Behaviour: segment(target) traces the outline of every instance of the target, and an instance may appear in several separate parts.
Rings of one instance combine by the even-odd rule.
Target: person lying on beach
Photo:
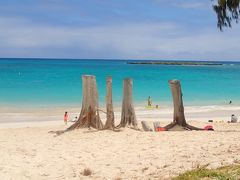
[[[76,122],[78,118],[77,116],[75,117],[70,121],[72,122]]]
[[[238,119],[234,114],[231,115],[231,119],[230,123],[237,123]]]

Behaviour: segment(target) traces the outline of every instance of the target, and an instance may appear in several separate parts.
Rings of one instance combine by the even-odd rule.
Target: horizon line
[[[20,59],[18,60],[24,59],[28,60],[33,59],[40,60],[96,60],[117,61],[187,61],[204,62],[236,62],[240,62],[240,60],[229,60],[231,61],[225,60],[193,60],[175,59],[169,59],[171,60],[163,59],[125,59],[115,58],[117,59],[109,58],[77,58],[56,58],[38,57],[0,57],[0,60],[7,59],[16,59],[14,60]]]

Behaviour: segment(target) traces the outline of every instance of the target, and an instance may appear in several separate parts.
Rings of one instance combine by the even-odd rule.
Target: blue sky
[[[127,59],[170,59],[174,60],[178,59],[189,60],[240,60],[240,53],[239,39],[240,29],[238,25],[234,24],[232,29],[227,29],[221,32],[216,28],[216,16],[212,9],[212,2],[208,0],[99,0],[10,0],[6,1],[0,0],[0,57],[73,58]]]

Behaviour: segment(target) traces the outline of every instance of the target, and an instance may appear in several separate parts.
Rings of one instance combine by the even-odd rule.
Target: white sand
[[[142,132],[126,129],[120,132],[104,131],[89,131],[85,129],[72,131],[56,137],[52,134],[47,132],[54,130],[61,130],[66,128],[63,124],[62,117],[62,111],[49,111],[55,116],[51,116],[45,112],[33,115],[32,112],[22,113],[20,116],[13,113],[9,113],[17,119],[22,118],[21,123],[0,123],[0,179],[103,179],[115,179],[119,178],[126,179],[165,179],[190,169],[205,165],[212,168],[240,162],[240,123],[235,124],[221,123],[213,123],[215,130],[214,132],[208,132],[204,131],[198,132],[194,131],[178,132]],[[216,112],[211,111],[196,113],[195,120],[188,123],[202,127],[206,125],[209,118],[216,120],[229,120],[228,113],[235,113],[236,115],[238,110],[233,109],[227,111],[219,110],[220,117]],[[171,113],[168,114],[161,111],[145,111],[137,110],[138,120],[160,120],[165,124],[168,116],[171,120]],[[83,176],[82,171],[88,167],[92,172],[91,176]],[[49,121],[36,122],[41,115]],[[24,122],[24,117],[31,117],[36,119],[31,120]],[[189,118],[194,115],[187,111],[185,115]],[[118,119],[120,112],[117,112],[116,118]],[[59,112],[60,114],[53,114]]]

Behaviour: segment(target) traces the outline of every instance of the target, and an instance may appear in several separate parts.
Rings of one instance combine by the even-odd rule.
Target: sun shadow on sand
[[[83,133],[87,133],[85,134],[90,133],[94,133],[102,131],[108,131],[117,132],[121,132],[124,130],[122,129],[121,129],[107,130],[108,129],[104,130],[106,129],[101,130],[93,129],[89,129],[81,132]],[[48,131],[48,133],[56,135],[54,137],[60,136],[61,135],[67,132],[71,132],[70,131],[62,130],[59,130],[55,131]]]
[[[215,132],[240,132],[240,130],[215,130]]]
[[[47,133],[54,134],[56,135],[53,137],[56,137],[66,132],[64,131],[66,130],[59,130],[57,131],[50,131]]]

